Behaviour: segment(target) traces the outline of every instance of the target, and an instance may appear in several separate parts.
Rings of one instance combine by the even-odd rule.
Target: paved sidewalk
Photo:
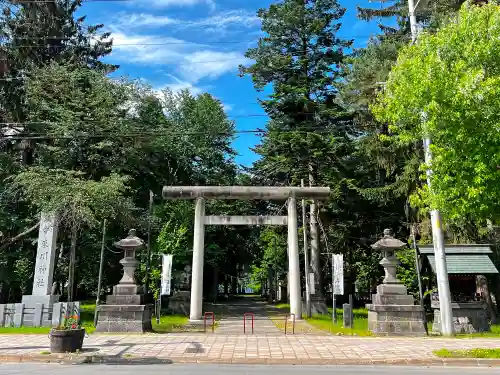
[[[238,361],[259,363],[263,361],[279,363],[305,363],[341,361],[355,362],[386,360],[417,360],[435,359],[432,350],[443,348],[452,349],[495,348],[500,347],[500,340],[494,339],[392,338],[368,338],[337,336],[291,335],[286,336],[242,335],[165,334],[127,335],[94,334],[85,339],[83,354],[111,358],[130,358],[154,361],[163,360],[181,361],[225,362],[229,363]],[[0,356],[5,362],[9,358],[46,355],[50,349],[48,336],[44,335],[0,335]]]

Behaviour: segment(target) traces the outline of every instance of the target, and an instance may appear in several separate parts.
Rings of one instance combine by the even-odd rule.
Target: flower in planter
[[[57,329],[62,330],[75,330],[80,329],[80,323],[78,315],[75,315],[70,317],[66,317],[64,320]]]

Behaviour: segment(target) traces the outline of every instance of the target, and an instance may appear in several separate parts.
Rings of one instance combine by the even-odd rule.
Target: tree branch
[[[12,244],[16,242],[29,234],[38,228],[40,224],[40,221],[33,226],[13,237],[5,240],[0,243],[0,250],[4,250]]]

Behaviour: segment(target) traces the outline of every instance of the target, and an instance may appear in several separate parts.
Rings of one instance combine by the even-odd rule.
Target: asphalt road
[[[100,375],[104,374],[109,375],[215,375],[274,375],[278,372],[288,375],[332,375],[360,375],[399,375],[403,373],[407,375],[455,375],[459,372],[464,375],[500,374],[500,368],[489,368],[417,367],[381,366],[287,366],[275,365],[271,366],[251,365],[207,365],[203,364],[197,365],[188,364],[158,365],[66,365],[48,364],[0,364],[0,375],[23,375],[27,374],[46,375]]]

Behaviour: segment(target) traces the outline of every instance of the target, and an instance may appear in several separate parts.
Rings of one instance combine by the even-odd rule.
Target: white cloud
[[[152,35],[128,35],[120,31],[115,31],[112,35],[114,43],[112,56],[122,60],[128,60],[136,63],[153,64],[168,64],[177,63],[183,59],[186,54],[193,52],[200,48],[198,45],[184,42],[183,40],[167,37],[160,37]]]
[[[214,0],[140,0],[132,2],[134,6],[140,5],[146,6],[150,7],[150,6],[158,8],[178,7],[193,6],[199,4],[204,4],[208,5],[212,9],[214,9],[216,5]]]
[[[238,65],[243,64],[248,61],[240,52],[222,52],[205,50],[189,54],[185,56],[180,68],[183,76],[188,77],[192,80],[197,81],[204,77],[217,78],[223,74],[236,69]]]
[[[207,31],[221,31],[233,26],[240,28],[249,28],[260,25],[260,19],[253,13],[241,10],[232,10],[217,14],[207,18],[189,22],[186,26],[191,26],[203,28]]]
[[[223,108],[226,113],[232,111],[233,107],[232,105],[225,103],[223,104]]]
[[[160,15],[144,13],[122,13],[117,16],[116,24],[123,28],[142,28],[147,27],[152,28],[156,27],[171,26],[177,29],[198,29],[204,32],[213,32],[222,33],[230,29],[248,29],[260,25],[260,19],[253,13],[241,10],[232,10],[220,13],[209,17],[192,20],[194,19],[187,20],[172,18],[164,15]]]
[[[177,93],[183,90],[188,90],[195,96],[200,94],[205,91],[203,88],[194,85],[194,84],[187,81],[182,80],[175,76],[170,74],[166,75],[171,78],[174,82],[168,83],[164,85],[159,89],[156,91],[160,92],[164,89],[169,88],[173,93]]]
[[[135,28],[138,27],[157,27],[171,25],[175,25],[181,23],[181,20],[171,18],[167,16],[160,16],[151,14],[141,13],[127,13],[119,15],[118,24],[123,27]]]
[[[231,71],[235,71],[239,64],[242,64],[248,61],[241,52],[223,51],[217,51],[206,49],[206,46],[193,43],[187,43],[179,39],[149,35],[128,35],[119,31],[115,31],[112,35],[115,44],[113,48],[112,56],[117,62],[124,61],[148,65],[175,65],[173,71],[178,73],[184,81],[191,83],[195,83],[204,78],[216,78]]]

